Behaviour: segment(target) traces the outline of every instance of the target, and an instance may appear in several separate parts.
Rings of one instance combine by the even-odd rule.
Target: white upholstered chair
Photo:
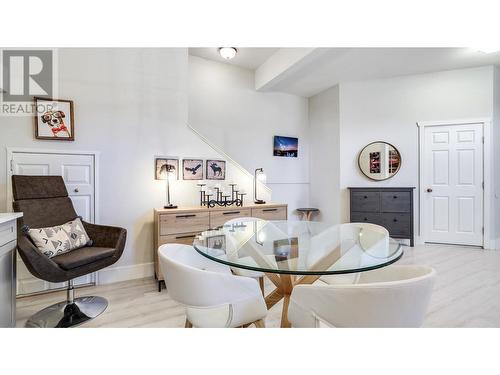
[[[299,285],[294,288],[291,297],[288,318],[293,327],[320,327],[321,322],[333,327],[420,327],[423,323],[433,288],[436,273],[434,269],[424,266],[400,266],[393,265],[378,269],[360,273],[355,283],[339,284],[327,284],[322,282],[312,285]]]
[[[229,267],[208,259],[201,255],[191,246],[176,244],[166,244],[159,247],[159,254],[160,266],[164,275],[168,293],[172,299],[186,306],[186,327],[240,327],[253,324],[257,327],[264,327],[264,319],[267,314],[267,309],[257,281],[251,278],[233,275]]]
[[[264,273],[262,272],[233,267],[232,268],[233,273],[240,276],[244,276],[254,278],[258,281],[262,294],[265,295],[264,284]],[[225,223],[225,225],[235,224],[248,222],[252,222],[256,220],[261,220],[251,217],[241,217],[239,218],[235,218],[230,220]],[[249,262],[252,263],[254,262]]]

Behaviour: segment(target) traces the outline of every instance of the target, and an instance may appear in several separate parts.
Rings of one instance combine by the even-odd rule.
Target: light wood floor
[[[500,252],[453,246],[433,245],[426,245],[413,248],[405,247],[405,254],[398,264],[419,264],[433,266],[438,274],[437,281],[424,327],[500,327]],[[92,287],[83,288],[76,291],[77,295],[99,295],[108,299],[109,307],[102,315],[81,327],[184,327],[184,308],[171,300],[166,291],[157,292],[157,284],[150,278]],[[47,306],[66,298],[63,291],[49,294],[18,299],[17,304],[17,326],[22,327],[29,316]],[[266,327],[279,327],[281,312],[281,302],[271,309],[266,320]],[[267,284],[266,288],[269,292],[273,285]]]

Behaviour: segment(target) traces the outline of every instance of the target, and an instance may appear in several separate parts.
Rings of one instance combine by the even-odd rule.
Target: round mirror
[[[392,145],[386,142],[378,141],[369,144],[362,149],[358,158],[358,164],[361,171],[364,175],[373,180],[385,180],[394,176],[399,170],[401,166],[401,156],[398,150]]]

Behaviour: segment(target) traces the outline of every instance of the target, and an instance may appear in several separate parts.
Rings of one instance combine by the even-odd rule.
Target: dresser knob
[[[367,199],[369,197],[365,195],[364,198],[365,199]]]
[[[393,196],[394,200],[395,199],[399,198],[397,196]]]
[[[397,222],[398,220],[397,219],[393,219],[393,222]]]
[[[369,220],[365,217],[364,220],[365,221]]]

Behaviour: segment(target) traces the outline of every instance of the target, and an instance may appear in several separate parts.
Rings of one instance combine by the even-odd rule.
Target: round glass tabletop
[[[362,223],[350,223],[331,226],[320,222],[298,221],[269,221],[253,218],[232,219],[218,229],[203,232],[195,239],[193,246],[202,255],[213,260],[233,267],[269,273],[305,275],[320,275],[354,273],[384,267],[400,259],[403,254],[402,245],[391,239],[386,229],[377,225]]]

